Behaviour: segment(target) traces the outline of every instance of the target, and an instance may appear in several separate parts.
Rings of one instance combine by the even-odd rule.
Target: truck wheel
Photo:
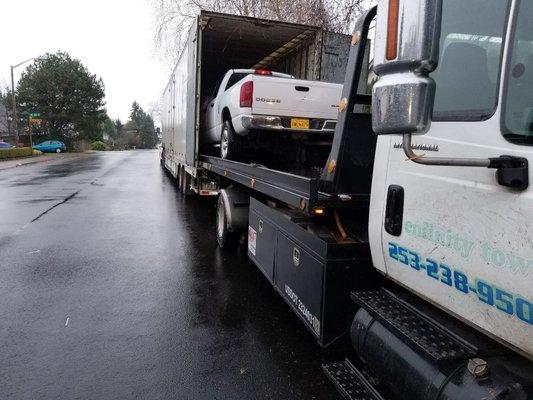
[[[223,125],[221,136],[220,151],[220,157],[223,159],[238,160],[241,152],[241,139],[235,132],[229,121],[225,121]]]
[[[231,249],[235,248],[238,244],[238,234],[235,232],[230,232],[228,229],[228,218],[226,206],[222,195],[219,195],[217,203],[216,222],[216,229],[217,241],[220,248],[225,249]]]

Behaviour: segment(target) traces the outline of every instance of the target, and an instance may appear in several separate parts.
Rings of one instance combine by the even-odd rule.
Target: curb
[[[33,160],[28,162],[22,162],[15,165],[8,166],[3,168],[0,162],[0,171],[16,168],[24,166],[50,161],[59,161],[66,160],[74,158],[79,155],[86,154],[84,153],[75,153],[76,155],[73,154],[68,156],[63,157],[59,159],[55,158],[47,157],[46,156],[42,159]],[[29,159],[25,157],[21,159],[21,161],[25,159]],[[36,156],[39,158],[42,156]],[[8,160],[11,161],[16,161],[14,160]]]

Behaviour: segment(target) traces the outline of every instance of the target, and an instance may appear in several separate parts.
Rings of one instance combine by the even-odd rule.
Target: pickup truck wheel
[[[240,138],[235,132],[229,121],[225,121],[223,125],[221,136],[220,151],[220,155],[222,159],[227,159],[236,160],[240,157],[241,147]]]
[[[238,246],[238,236],[236,232],[229,232],[228,227],[227,212],[224,200],[220,194],[217,201],[216,224],[216,231],[217,241],[220,248],[225,249],[232,249]]]

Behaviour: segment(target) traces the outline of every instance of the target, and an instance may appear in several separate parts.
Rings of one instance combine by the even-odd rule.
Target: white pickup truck
[[[204,120],[201,139],[204,144],[220,146],[220,156],[225,159],[238,159],[241,149],[241,137],[252,131],[262,132],[266,134],[270,131],[284,131],[303,134],[311,132],[334,133],[342,89],[342,85],[317,81],[299,80],[290,75],[265,70],[235,69],[227,72],[216,86],[211,97],[203,104]]]

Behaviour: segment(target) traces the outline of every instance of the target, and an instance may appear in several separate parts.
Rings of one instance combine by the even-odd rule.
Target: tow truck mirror
[[[379,78],[373,88],[373,129],[376,134],[423,134],[429,130],[435,92],[435,82],[428,75],[437,67],[440,29],[441,0],[379,0],[376,30],[374,69]]]

